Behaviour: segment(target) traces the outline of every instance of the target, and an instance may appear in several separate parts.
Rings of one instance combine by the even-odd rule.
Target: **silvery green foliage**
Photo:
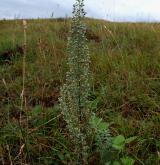
[[[104,130],[100,131],[102,130],[97,131],[96,137],[95,141],[96,139],[96,144],[98,151],[100,154],[102,163],[108,165],[110,164],[113,158],[114,154],[114,152],[112,148],[111,136],[109,130],[110,129],[105,129],[107,130]]]
[[[90,123],[91,127],[94,131],[93,133],[96,146],[98,153],[100,153],[101,160],[102,164],[105,164],[110,165],[109,162],[110,164],[112,160],[114,155],[112,148],[112,140],[109,129],[109,124],[105,122],[100,118],[96,116],[97,115],[93,113],[91,117]]]
[[[66,82],[61,90],[60,105],[61,110],[65,120],[72,139],[72,141],[75,146],[75,154],[77,157],[78,163],[83,164],[86,162],[87,156],[87,136],[89,132],[89,125],[90,111],[88,107],[88,97],[90,88],[89,79],[89,67],[90,59],[88,50],[87,41],[86,36],[85,38],[86,27],[83,21],[85,16],[84,7],[84,0],[77,0],[73,8],[73,16],[71,29],[70,36],[68,42],[68,62],[69,70],[66,75]]]

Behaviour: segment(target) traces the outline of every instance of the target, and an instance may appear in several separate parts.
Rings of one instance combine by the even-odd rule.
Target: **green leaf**
[[[96,99],[92,101],[90,105],[92,110],[96,110],[97,108],[97,106],[100,101],[100,97],[97,97]]]
[[[101,123],[102,119],[97,117],[94,115],[91,117],[91,123],[92,127],[97,128],[100,123]]]
[[[127,144],[130,143],[136,139],[137,139],[137,136],[132,137],[128,138],[125,140],[126,145]]]
[[[136,161],[129,157],[124,157],[122,158],[121,159],[121,160],[123,164],[124,165],[134,165],[135,162]]]
[[[101,131],[99,132],[106,130],[109,126],[109,124],[105,122],[102,122],[102,119],[97,117],[98,116],[93,115],[91,118],[90,123],[92,127],[93,128],[97,131]]]
[[[109,126],[109,124],[104,122],[101,122],[98,127],[99,131],[103,131],[107,129]]]
[[[35,109],[32,110],[32,115],[33,117],[37,117],[42,111],[42,107],[41,106],[37,106],[33,108]]]
[[[113,162],[113,165],[121,165],[118,161],[114,161],[116,162]]]
[[[58,158],[59,157],[61,161],[64,161],[64,155],[63,154],[59,152],[58,154]]]
[[[113,137],[112,146],[113,147],[118,150],[123,150],[125,145],[125,140],[124,136],[120,135],[116,136],[114,139]]]

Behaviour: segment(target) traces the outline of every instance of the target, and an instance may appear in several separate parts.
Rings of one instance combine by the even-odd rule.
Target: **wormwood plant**
[[[91,115],[90,110],[88,104],[88,97],[90,89],[89,78],[89,66],[90,60],[86,36],[85,38],[86,27],[84,23],[85,14],[84,7],[84,0],[76,0],[76,2],[73,6],[73,15],[70,36],[68,42],[68,63],[69,69],[66,75],[66,82],[61,89],[60,106],[62,113],[67,124],[67,127],[70,133],[71,140],[74,145],[75,156],[77,164],[87,164],[87,155],[88,149],[87,142],[87,138],[89,135],[90,130],[89,121]]]

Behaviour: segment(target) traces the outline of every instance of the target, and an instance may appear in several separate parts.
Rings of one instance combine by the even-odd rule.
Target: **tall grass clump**
[[[89,52],[87,44],[87,40],[85,36],[86,28],[84,21],[85,16],[84,5],[84,0],[77,0],[73,7],[73,15],[70,36],[68,42],[68,65],[69,69],[66,75],[66,81],[62,88],[61,87],[60,107],[68,128],[71,139],[74,146],[74,151],[76,164],[87,164],[87,155],[88,149],[87,142],[87,138],[89,134],[90,126],[89,127],[90,112],[88,104],[88,98],[90,89],[89,78],[90,77],[89,70],[90,59]]]

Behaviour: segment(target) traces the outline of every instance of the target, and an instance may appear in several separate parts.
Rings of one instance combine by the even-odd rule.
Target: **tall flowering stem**
[[[88,105],[88,98],[90,89],[89,78],[90,77],[89,70],[90,59],[89,52],[87,44],[87,40],[85,36],[86,31],[86,27],[84,23],[85,14],[84,7],[84,0],[77,0],[73,7],[73,14],[71,30],[70,35],[68,42],[68,62],[69,70],[66,74],[66,82],[61,89],[60,106],[62,113],[67,124],[67,127],[70,133],[72,141],[74,145],[77,164],[87,164],[87,152],[88,148],[87,143],[87,138],[89,134],[90,126],[89,127],[90,111]]]

